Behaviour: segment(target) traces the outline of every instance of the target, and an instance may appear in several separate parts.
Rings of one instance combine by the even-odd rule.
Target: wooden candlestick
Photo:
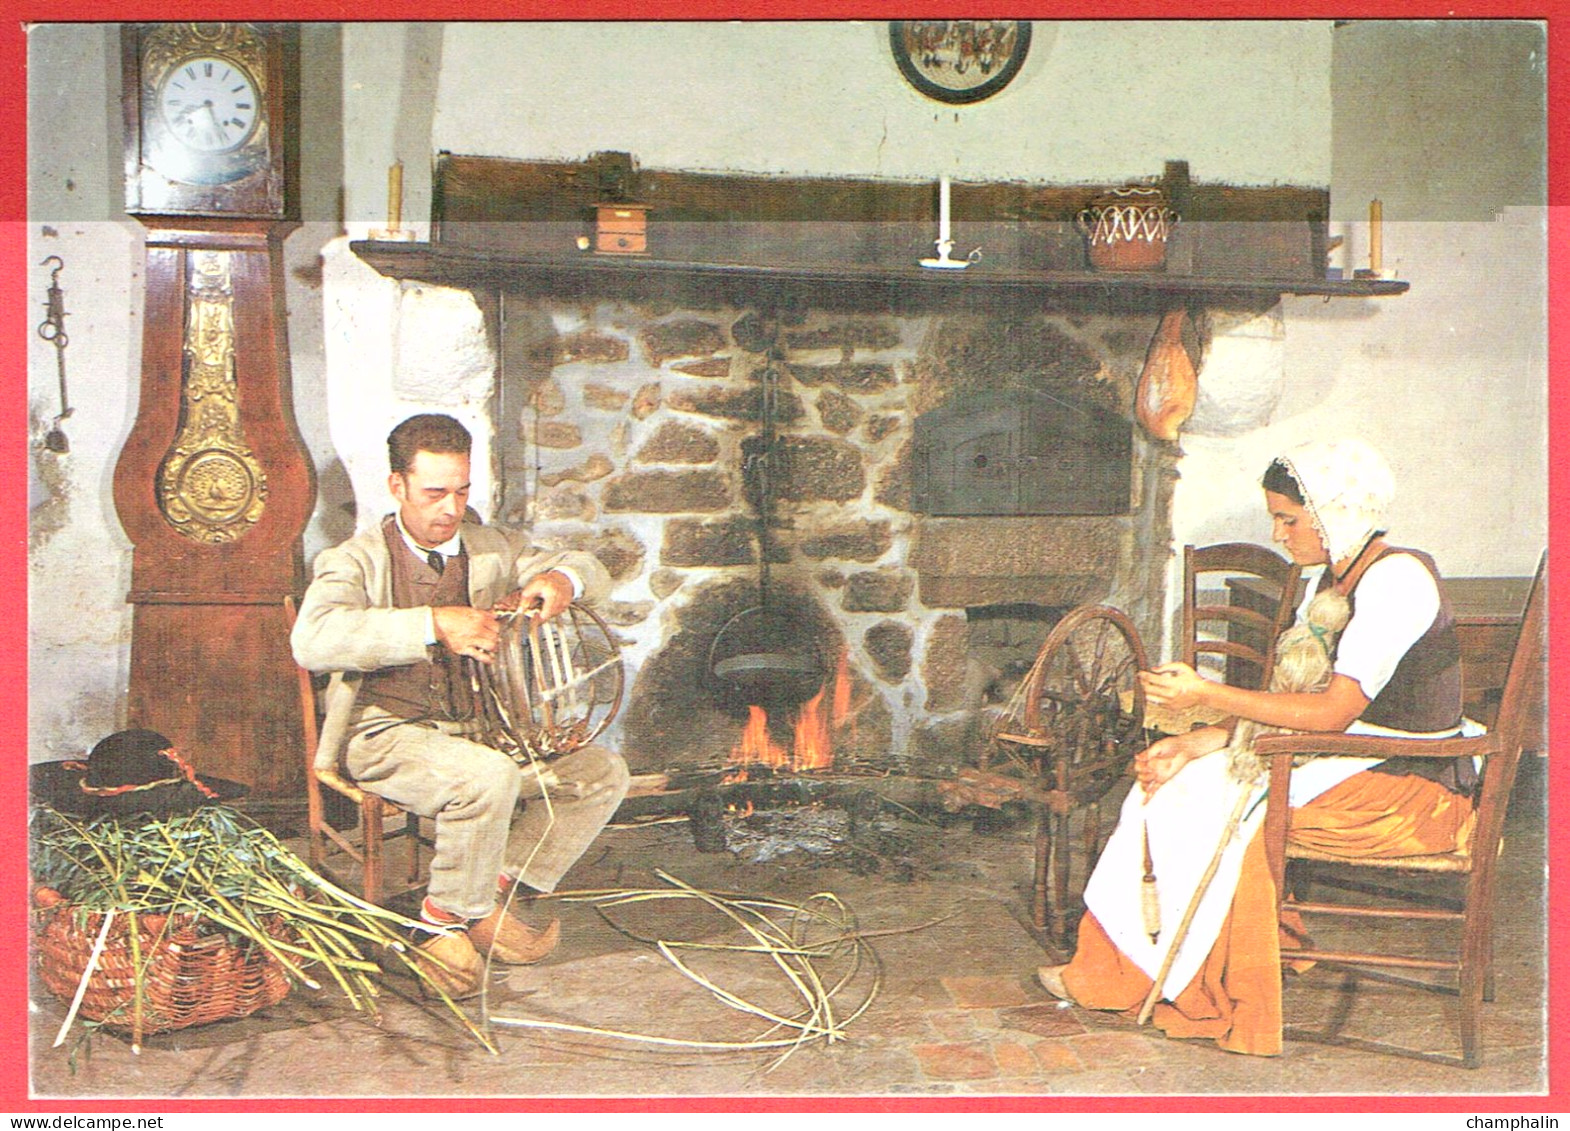
[[[400,158],[388,168],[387,228],[382,229],[373,229],[370,233],[371,240],[408,242],[416,239],[416,233],[411,229],[404,229],[401,225],[401,217],[403,193],[403,165]]]
[[[403,170],[402,162],[399,160],[389,167],[388,178],[388,231],[397,231],[401,226],[402,182]]]

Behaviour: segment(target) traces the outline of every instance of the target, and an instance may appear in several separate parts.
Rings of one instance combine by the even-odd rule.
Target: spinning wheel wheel
[[[1135,673],[1148,666],[1145,650],[1131,621],[1119,610],[1105,606],[1077,606],[1051,631],[1025,678],[991,728],[982,755],[982,769],[994,755],[1031,784],[1023,793],[1044,806],[1037,834],[1033,911],[1035,924],[1061,940],[1066,934],[1071,868],[1070,819],[1077,810],[1083,814],[1083,853],[1087,869],[1100,844],[1099,802],[1124,776],[1133,755],[1147,744],[1144,728],[1145,703]]]
[[[504,619],[495,663],[490,669],[470,662],[480,684],[485,742],[523,763],[549,760],[587,745],[611,723],[620,707],[624,688],[624,670],[619,648],[606,622],[589,607],[574,602],[563,614],[547,622],[520,615]]]

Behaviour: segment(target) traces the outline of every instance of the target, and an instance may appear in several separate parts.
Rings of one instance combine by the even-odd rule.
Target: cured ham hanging
[[[1180,306],[1164,314],[1152,340],[1135,394],[1136,419],[1152,438],[1174,443],[1195,406],[1197,394],[1197,372],[1182,339],[1182,331],[1188,316],[1187,308]]]

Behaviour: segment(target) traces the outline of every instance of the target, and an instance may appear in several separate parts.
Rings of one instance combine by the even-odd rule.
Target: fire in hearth
[[[850,685],[847,654],[842,651],[833,677],[796,711],[791,744],[788,748],[773,737],[766,708],[757,704],[748,705],[748,721],[730,755],[730,761],[738,770],[726,780],[741,781],[746,779],[746,766],[763,765],[773,770],[793,773],[826,770],[833,765],[833,734],[845,725],[850,713]]]

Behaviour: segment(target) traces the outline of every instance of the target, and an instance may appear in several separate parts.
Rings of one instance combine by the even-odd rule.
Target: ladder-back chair
[[[1184,593],[1180,659],[1198,670],[1207,657],[1215,657],[1225,664],[1224,682],[1254,690],[1267,688],[1273,665],[1275,643],[1280,634],[1291,625],[1301,591],[1301,567],[1264,547],[1249,543],[1224,543],[1200,547],[1184,545]],[[1201,588],[1201,576],[1211,575],[1214,585],[1225,584],[1225,580],[1239,580],[1253,586],[1245,593],[1234,585],[1228,603],[1202,603],[1203,596],[1214,591]]]
[[[383,848],[388,839],[404,837],[409,843],[408,865],[401,891],[417,886],[421,876],[421,835],[417,815],[357,786],[334,767],[318,767],[316,763],[319,737],[319,720],[315,676],[297,665],[304,734],[304,749],[308,826],[308,864],[343,887],[358,889],[366,901],[379,905],[388,893]],[[328,818],[329,795],[323,793],[324,787],[351,803],[357,814],[358,835],[353,828],[341,832]],[[358,885],[334,863],[345,855],[357,865],[360,881]],[[291,631],[298,613],[293,596],[284,597],[286,625]]]
[[[1541,749],[1544,737],[1546,626],[1544,554],[1532,584],[1494,728],[1487,735],[1433,740],[1318,733],[1273,735],[1258,739],[1255,750],[1269,765],[1269,789],[1265,827],[1267,853],[1282,910],[1378,923],[1418,921],[1459,926],[1459,942],[1445,957],[1435,957],[1434,930],[1426,931],[1421,954],[1316,948],[1306,937],[1301,945],[1281,947],[1283,962],[1310,960],[1347,968],[1382,968],[1453,973],[1457,984],[1384,973],[1383,980],[1459,996],[1461,1057],[1374,1041],[1288,1028],[1286,1035],[1473,1067],[1481,1065],[1479,1015],[1481,1002],[1493,999],[1492,936],[1495,891],[1507,808],[1522,750]],[[1465,755],[1482,759],[1471,842],[1450,853],[1380,859],[1335,857],[1290,842],[1288,792],[1294,756],[1339,755],[1382,758],[1411,757],[1447,759]],[[1287,864],[1312,860],[1314,869],[1333,865],[1336,873],[1380,874],[1384,884],[1349,882],[1335,886],[1377,896],[1359,903],[1300,901],[1284,897]],[[1459,898],[1437,898],[1431,891],[1440,875],[1461,886]],[[1406,889],[1389,881],[1396,876],[1408,876]]]

